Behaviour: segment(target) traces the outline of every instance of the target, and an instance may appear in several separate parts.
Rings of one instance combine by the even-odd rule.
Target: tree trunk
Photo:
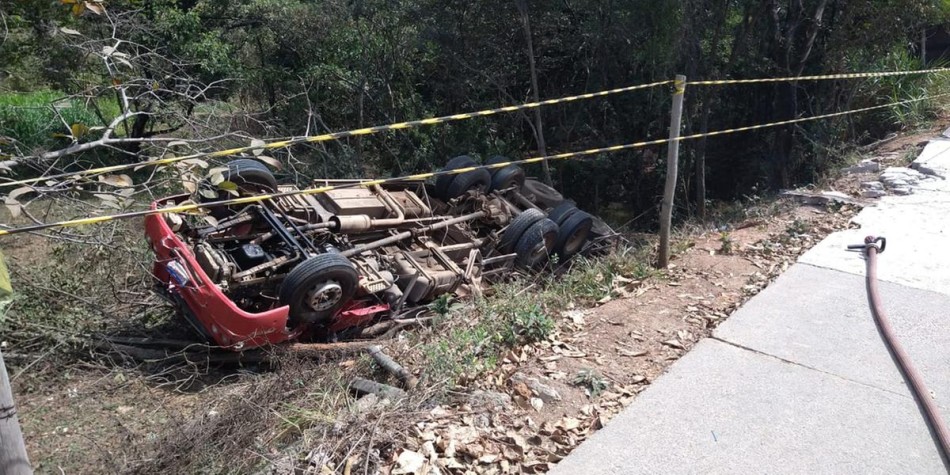
[[[526,43],[526,53],[528,57],[533,100],[535,102],[540,102],[540,98],[531,29],[526,0],[517,0],[516,3],[521,17]],[[535,107],[534,110],[536,139],[540,156],[547,156],[546,145],[543,132],[541,112],[540,108]],[[552,181],[548,161],[542,161],[543,173],[543,178],[546,184],[552,185]]]
[[[706,203],[705,162],[707,137],[703,136],[699,141],[696,147],[695,168],[696,181],[695,196],[697,207],[697,215],[701,221],[705,221],[706,217]],[[702,100],[700,120],[700,134],[704,134],[708,133],[710,105],[712,95],[707,89],[702,92]]]

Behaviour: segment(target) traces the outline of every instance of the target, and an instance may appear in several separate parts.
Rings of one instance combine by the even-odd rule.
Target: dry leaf
[[[682,343],[675,339],[672,339],[661,342],[662,344],[673,348],[680,349],[685,349],[685,348]]]
[[[98,181],[114,186],[119,187],[130,187],[134,184],[132,180],[128,175],[123,174],[121,175],[104,175],[98,177]]]
[[[406,474],[416,474],[421,472],[426,465],[426,457],[419,453],[405,449],[397,458],[396,463],[398,466],[392,473],[393,475]]]
[[[9,192],[8,196],[11,198],[16,199],[25,194],[29,192],[33,191],[33,188],[29,186],[23,186],[25,187],[20,187],[13,190]]]
[[[203,169],[207,169],[209,165],[207,161],[197,158],[189,159],[183,160],[179,163],[190,165],[197,166]]]
[[[100,5],[98,1],[88,1],[84,3],[85,8],[94,13],[100,15],[104,13],[104,8]]]
[[[10,213],[12,218],[18,218],[22,213],[22,206],[19,201],[8,196],[5,199],[5,204]]]
[[[252,139],[250,146],[255,147],[252,151],[253,155],[258,156],[264,151],[263,147],[267,144],[263,140],[257,139]]]
[[[255,159],[263,162],[278,170],[282,169],[282,164],[276,159],[272,157],[263,155],[256,155]]]
[[[647,355],[649,353],[645,350],[631,350],[623,348],[617,348],[618,353],[622,356],[631,357],[638,357]]]
[[[524,382],[517,382],[513,384],[513,390],[519,395],[527,399],[531,398],[533,394],[531,390],[527,386]]]

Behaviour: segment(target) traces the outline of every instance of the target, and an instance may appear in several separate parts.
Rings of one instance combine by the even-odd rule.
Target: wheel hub
[[[338,281],[330,280],[330,281],[322,282],[315,286],[314,288],[307,292],[306,301],[311,308],[315,311],[324,311],[332,308],[340,302],[344,291]]]

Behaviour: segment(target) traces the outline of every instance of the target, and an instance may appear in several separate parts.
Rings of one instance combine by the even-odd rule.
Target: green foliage
[[[732,238],[731,233],[725,231],[721,232],[719,238],[720,246],[719,253],[729,255],[734,252],[734,241]]]
[[[554,321],[545,313],[539,305],[536,304],[528,308],[516,308],[509,314],[513,317],[505,337],[505,341],[512,344],[521,343],[531,343],[547,339],[554,329],[555,325]]]
[[[437,315],[441,317],[446,317],[452,312],[460,310],[463,306],[463,305],[456,301],[454,297],[450,294],[443,294],[438,297],[427,306]]]
[[[97,244],[77,242],[63,242],[46,249],[35,250],[49,258],[37,259],[25,252],[9,248],[7,255],[20,257],[8,260],[14,289],[14,300],[0,326],[0,330],[8,341],[15,342],[22,338],[41,338],[53,343],[74,342],[76,337],[102,331],[112,331],[126,325],[135,325],[139,331],[166,324],[170,314],[167,307],[143,301],[149,296],[148,287],[152,281],[144,265],[152,259],[151,253],[137,234],[126,230],[123,237]],[[34,239],[27,245],[36,245]]]
[[[255,136],[312,134],[524,102],[533,96],[524,34],[514,1],[365,0],[361,1],[252,0],[240,2],[205,0],[117,0],[108,4],[109,17],[87,14],[74,18],[66,5],[38,0],[22,0],[5,9],[9,35],[0,46],[0,90],[91,91],[102,102],[112,93],[96,54],[77,54],[77,44],[110,40],[113,20],[127,52],[137,45],[155,52],[118,77],[123,81],[153,82],[174,90],[215,82],[198,103],[179,107],[171,100],[145,134],[177,124],[166,118],[180,112],[208,114],[225,129]],[[741,78],[918,68],[907,41],[917,39],[922,28],[948,18],[946,0],[867,0],[828,3],[821,19],[814,19],[821,1],[777,2],[774,9],[752,0],[721,2],[635,0],[609,3],[581,0],[567,3],[531,1],[526,3],[537,65],[539,96],[546,98],[654,81],[684,72],[692,78]],[[714,138],[705,147],[709,198],[730,199],[747,194],[752,188],[775,189],[822,177],[835,162],[839,144],[873,141],[896,128],[913,128],[933,118],[940,103],[922,101],[893,110]],[[449,124],[294,148],[295,175],[301,178],[405,174],[434,169],[456,154],[525,156],[537,153],[537,139],[529,114],[502,114]],[[830,82],[809,81],[702,89],[687,93],[686,128],[695,133],[706,116],[710,130],[762,123],[922,97],[950,89],[944,76],[912,76]],[[611,211],[612,218],[644,229],[655,226],[656,197],[663,179],[662,148],[648,148],[555,164],[556,185],[586,209]],[[543,133],[550,151],[575,150],[665,136],[670,96],[667,90],[660,88],[543,109]],[[60,129],[60,124],[43,114],[8,129],[30,147],[50,147],[48,127]],[[682,143],[683,170],[699,153],[692,140]],[[202,108],[206,101],[226,101],[231,108]],[[695,181],[686,173],[684,183],[687,192]],[[64,26],[82,36],[61,33]]]
[[[449,389],[460,381],[477,377],[485,371],[495,367],[501,354],[509,348],[546,340],[557,330],[556,315],[569,305],[586,305],[613,294],[618,282],[644,279],[655,273],[648,263],[649,246],[640,249],[620,248],[606,255],[588,259],[578,259],[567,273],[526,292],[527,283],[519,281],[495,284],[491,295],[476,301],[473,306],[461,307],[450,304],[447,298],[439,298],[431,307],[439,316],[434,323],[439,335],[421,346],[426,359],[427,377],[435,381],[446,382]]]
[[[609,383],[600,373],[595,370],[586,368],[579,371],[572,380],[573,384],[584,388],[588,395],[593,398],[597,397],[609,387]]]
[[[70,125],[81,124],[87,128],[99,125],[100,121],[93,111],[77,100],[63,99],[65,94],[47,90],[27,93],[0,93],[0,136],[15,138],[19,146],[28,152],[37,147],[47,148],[68,145],[71,141]],[[94,137],[96,133],[83,130],[84,134],[77,138],[83,142]]]
[[[575,263],[568,272],[549,284],[543,291],[545,300],[557,309],[573,303],[590,304],[612,295],[619,279],[641,281],[654,275],[656,271],[652,265],[651,247],[647,246],[637,248],[624,246],[606,255],[593,258],[575,257]]]

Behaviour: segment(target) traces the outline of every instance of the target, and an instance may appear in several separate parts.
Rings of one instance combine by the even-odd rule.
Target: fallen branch
[[[403,390],[392,386],[361,378],[355,378],[350,384],[349,389],[358,395],[374,394],[381,397],[389,398],[394,400],[406,397],[407,393]]]
[[[412,390],[418,385],[418,380],[414,375],[383,352],[381,347],[375,345],[367,348],[368,352],[376,362],[388,372],[399,378],[405,385],[407,389]]]
[[[273,355],[260,351],[234,352],[207,352],[185,351],[170,351],[158,349],[144,348],[105,341],[92,341],[91,346],[95,349],[109,353],[118,353],[143,362],[186,362],[192,364],[202,363],[213,364],[259,363],[270,361]]]
[[[375,341],[353,341],[349,342],[329,343],[297,343],[288,345],[281,350],[302,355],[314,355],[323,354],[329,352],[344,352],[359,351],[375,344]]]
[[[241,352],[215,349],[195,343],[191,343],[191,347],[204,348],[204,350],[189,350],[181,345],[188,343],[175,340],[157,340],[145,338],[121,338],[113,337],[106,340],[92,340],[89,345],[97,350],[109,353],[118,353],[140,361],[163,361],[216,364],[261,363],[277,361],[282,354],[292,353],[304,356],[314,356],[334,352],[350,352],[363,350],[375,342],[368,341],[316,344],[292,344],[273,348],[269,351],[255,349]],[[168,342],[173,349],[147,348],[133,345],[161,344]]]

